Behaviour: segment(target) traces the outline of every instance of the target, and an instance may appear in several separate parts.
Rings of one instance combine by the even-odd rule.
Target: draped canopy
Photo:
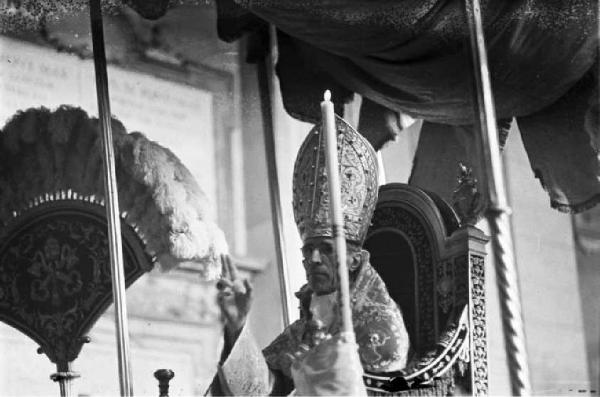
[[[411,182],[449,198],[458,160],[472,165],[479,162],[471,146],[474,139],[472,85],[468,48],[468,34],[463,0],[216,0],[218,33],[223,40],[232,41],[249,34],[253,41],[251,58],[258,59],[267,48],[265,31],[269,23],[275,25],[278,31],[279,57],[277,68],[285,108],[293,117],[314,122],[319,118],[318,104],[325,89],[332,89],[338,109],[356,93],[363,96],[360,130],[377,149],[394,137],[386,128],[385,115],[390,112],[406,114],[425,120]],[[505,126],[516,120],[534,172],[548,191],[552,206],[567,211],[581,211],[600,201],[600,175],[597,82],[597,1],[591,0],[488,0],[483,2],[482,13],[497,114]],[[37,21],[85,6],[85,0],[36,1],[3,2],[0,12],[4,26],[19,26],[18,21]],[[129,6],[146,18],[157,19],[170,12],[171,7],[196,1],[150,0],[103,0],[106,10]],[[452,170],[452,175],[440,175],[440,170]],[[445,179],[443,186],[436,182]]]
[[[386,123],[374,122],[389,110],[425,120],[410,183],[435,191],[450,201],[459,160],[476,168],[480,163],[473,129],[474,113],[471,70],[464,0],[416,0],[278,0],[219,0],[217,4],[221,37],[229,41],[251,31],[259,31],[268,22],[278,27],[279,56],[278,71],[284,104],[289,114],[311,122],[319,118],[317,105],[322,91],[331,87],[339,102],[348,100],[354,92],[363,95],[363,116],[359,128],[378,149],[392,137],[380,129]],[[582,211],[600,201],[600,160],[599,155],[597,49],[598,45],[597,2],[592,0],[552,1],[543,0],[489,1],[483,2],[482,13],[497,115],[507,133],[511,118],[516,120],[534,172],[548,192],[552,206],[564,211]]]

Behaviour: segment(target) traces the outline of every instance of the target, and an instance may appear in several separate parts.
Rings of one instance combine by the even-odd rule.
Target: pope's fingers
[[[233,282],[225,278],[222,278],[217,281],[216,286],[218,290],[222,290],[226,288],[233,288]]]
[[[231,277],[229,278],[232,280],[237,280],[238,278],[238,273],[237,268],[232,262],[230,258],[228,256],[227,266],[228,264],[228,270]]]
[[[231,276],[229,272],[228,260],[229,260],[228,256],[224,254],[220,254],[221,264],[221,275],[222,279],[231,279]]]
[[[237,279],[233,281],[232,286],[232,290],[237,294],[246,294],[247,292],[247,290],[242,280]]]
[[[253,287],[251,283],[250,283],[248,279],[244,279],[243,283],[246,290],[246,296],[250,297],[252,295]]]
[[[217,295],[217,300],[219,303],[223,303],[225,300],[225,299],[229,298],[233,296],[233,292],[230,290],[223,290],[225,291],[220,291]]]

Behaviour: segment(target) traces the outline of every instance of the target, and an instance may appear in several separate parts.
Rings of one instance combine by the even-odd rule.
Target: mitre
[[[345,236],[347,240],[361,245],[365,238],[377,200],[378,188],[378,170],[376,154],[369,142],[345,121],[336,115],[337,142]],[[329,207],[329,195],[326,165],[325,135],[321,124],[317,124],[310,132],[300,148],[294,167],[293,186],[293,205],[295,220],[303,240],[314,237],[333,237],[331,213]]]

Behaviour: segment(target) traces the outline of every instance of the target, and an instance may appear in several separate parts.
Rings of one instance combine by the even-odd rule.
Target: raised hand
[[[243,281],[239,278],[237,269],[228,255],[221,255],[222,271],[221,279],[217,283],[217,288],[219,291],[217,295],[217,301],[222,313],[228,332],[232,335],[236,335],[240,332],[244,325],[251,306],[252,298],[252,287],[249,281],[245,279]]]

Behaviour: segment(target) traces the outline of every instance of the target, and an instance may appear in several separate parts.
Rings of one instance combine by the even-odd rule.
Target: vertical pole
[[[100,0],[89,0],[90,12],[98,107],[103,146],[103,153],[104,179],[108,227],[108,234],[113,296],[115,307],[116,331],[120,392],[121,396],[128,397],[133,395],[129,350],[129,339],[125,293],[125,282],[122,251],[121,229],[114,155],[111,125],[111,116],[108,87],[102,19]]]
[[[290,323],[290,314],[294,307],[289,294],[289,279],[287,261],[285,253],[285,245],[278,173],[274,132],[274,126],[276,87],[274,67],[277,55],[277,43],[275,27],[271,24],[269,30],[270,46],[268,56],[258,63],[258,77],[262,111],[265,148],[268,176],[273,228],[275,243],[281,299],[283,319],[284,326],[287,327]]]
[[[596,56],[598,60],[600,57],[600,1],[598,1],[595,12],[596,12],[596,20],[597,34],[596,39],[597,41]],[[599,62],[596,70],[597,78],[597,82],[598,86],[596,87],[597,93],[596,100],[600,107],[600,62]],[[595,380],[597,388],[600,387],[600,370],[595,375],[596,379]],[[596,144],[600,146],[600,131],[595,131],[597,139]],[[600,161],[600,153],[597,153],[598,160]],[[572,216],[571,219],[573,223],[576,219]],[[597,337],[600,337],[598,334]],[[594,382],[594,380],[591,381]]]
[[[80,375],[77,373],[72,371],[71,363],[63,363],[57,363],[57,372],[51,375],[50,374],[50,379],[59,384],[60,394],[61,397],[73,397],[72,383],[73,379],[78,378]]]
[[[502,159],[500,155],[497,126],[486,51],[481,12],[480,0],[466,0],[466,11],[470,37],[476,97],[486,180],[490,203],[485,215],[490,225],[500,301],[503,329],[512,393],[518,396],[531,394],[529,375],[517,272],[514,254],[510,218],[510,209],[507,202],[504,180]]]

